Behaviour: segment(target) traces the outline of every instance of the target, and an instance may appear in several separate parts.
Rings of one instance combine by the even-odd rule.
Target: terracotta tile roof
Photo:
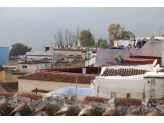
[[[138,106],[142,104],[142,100],[141,99],[127,98],[115,98],[115,101],[116,105],[134,105]]]
[[[0,86],[7,92],[16,93],[18,90],[18,83],[0,83]]]
[[[140,69],[142,70],[136,69],[122,69],[124,68],[118,69],[110,69],[106,68],[106,69],[102,75],[103,76],[119,76],[117,75],[124,76],[129,76],[143,74],[146,72],[148,71],[144,69],[145,70]]]
[[[10,97],[14,96],[14,93],[6,92],[0,92],[0,96]]]
[[[12,110],[8,105],[6,101],[2,101],[1,103],[0,101],[0,112],[4,113],[3,114],[3,115],[7,116],[5,115],[9,115]]]
[[[5,68],[0,65],[0,71],[5,70]]]
[[[53,90],[49,90],[37,89],[37,92],[46,93],[48,93],[52,91]],[[36,89],[34,89],[30,92],[36,93]]]
[[[119,114],[117,110],[115,109],[110,109],[106,111],[102,116],[119,116]]]
[[[136,65],[140,65],[142,64],[134,63],[117,63],[109,62],[105,62],[107,63],[103,64],[103,66],[127,66]]]
[[[23,103],[19,105],[8,115],[11,116],[15,115],[15,113],[20,112],[21,116],[29,116],[30,115],[32,111],[31,110],[27,104],[28,103]]]
[[[140,116],[141,115],[139,111],[140,110],[132,110],[125,115],[127,116]]]
[[[49,116],[53,116],[53,112],[51,108],[46,104],[44,104],[34,112],[31,114],[32,116],[38,113],[39,111],[44,110],[48,113]]]
[[[77,116],[78,115],[78,111],[77,113],[74,108],[70,105],[67,105],[54,114],[54,116],[63,116],[61,115],[70,116]]]
[[[160,114],[160,113],[156,111],[154,111],[150,112],[147,116],[162,116],[162,114]]]
[[[53,72],[55,73],[49,72],[36,72],[36,73],[25,75],[18,77],[18,79],[23,79],[34,80],[49,81],[57,82],[72,83],[76,83],[76,76],[78,80],[78,83],[86,84],[90,84],[91,82],[91,80],[95,79],[95,76],[97,75],[88,75],[82,74],[76,73],[78,74],[71,73],[73,74],[69,73],[66,72],[64,73]]]
[[[41,111],[47,112],[46,113],[46,115],[42,114],[45,116],[49,115],[50,116],[101,116],[137,116],[142,115],[142,110],[148,109],[149,110],[150,106],[148,107],[142,107],[144,106],[142,103],[143,100],[130,98],[117,98],[111,99],[96,97],[89,97],[88,95],[87,99],[84,97],[77,97],[77,99],[73,98],[71,99],[73,99],[71,103],[69,102],[65,105],[64,101],[71,101],[69,95],[68,97],[64,96],[65,97],[61,96],[49,95],[45,100],[44,97],[46,97],[42,95],[42,99],[41,97],[40,100],[35,100],[35,101],[32,99],[37,99],[33,96],[37,97],[37,95],[36,94],[26,93],[19,92],[19,93],[11,98],[6,95],[5,98],[1,96],[0,95],[0,100],[5,100],[1,102],[0,103],[0,115],[3,115],[8,116],[8,115],[12,116],[19,112],[21,116],[29,116],[37,114]],[[158,107],[154,107],[154,105],[157,105],[158,101],[154,101],[156,100],[154,97],[153,101],[153,105],[152,109],[146,113],[144,116],[159,116],[164,115],[164,112],[160,112],[164,109],[161,104],[161,108],[158,109],[158,111],[151,111],[154,110],[160,106],[160,104],[158,104]],[[90,99],[90,101],[96,103],[94,104],[87,104],[83,103],[88,99]],[[110,101],[113,101],[114,107],[115,108],[110,108]],[[104,101],[95,102],[96,98],[97,99],[106,100]],[[124,111],[125,110],[129,110],[123,115],[122,115],[122,111]],[[118,109],[119,106],[123,107],[123,110]],[[10,106],[16,103],[19,103],[13,107]],[[152,101],[150,98],[148,102]],[[26,96],[28,95],[34,95],[32,96]],[[79,102],[76,104],[77,100]],[[22,96],[19,95],[21,94]],[[31,98],[30,100],[28,99]]]
[[[30,93],[24,92],[19,92],[17,96],[18,97],[26,97],[36,100],[40,99],[44,96],[43,95]]]

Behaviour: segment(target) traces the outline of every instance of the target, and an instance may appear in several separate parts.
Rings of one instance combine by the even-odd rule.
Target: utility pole
[[[135,27],[134,29],[134,41],[135,39]]]
[[[87,54],[89,58],[89,46],[88,48],[88,54]],[[88,61],[88,68],[89,66],[89,59]]]
[[[160,36],[160,32],[161,28],[160,26],[159,33],[159,38]]]
[[[76,100],[77,98],[77,84],[78,82],[77,77],[79,76],[76,76]]]

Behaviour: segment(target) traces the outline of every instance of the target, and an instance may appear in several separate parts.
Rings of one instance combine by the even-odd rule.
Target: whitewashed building
[[[146,73],[138,75],[128,76],[102,76],[96,77],[94,81],[93,80],[92,88],[94,88],[94,96],[109,98],[117,97],[122,98],[136,98],[140,99],[151,98],[159,98],[163,96],[164,96],[164,72],[146,72]]]
[[[33,61],[29,61],[27,62],[22,62],[18,63],[19,73],[33,73],[37,70],[44,69],[50,69],[51,65],[51,63],[49,62],[45,62]]]
[[[53,50],[53,45],[44,44],[42,47],[42,51],[36,51],[26,52],[26,55],[24,55],[28,58],[26,59],[39,60],[46,60],[47,62],[47,60],[51,62],[52,64],[54,59],[53,56],[54,58],[53,53],[54,53]]]

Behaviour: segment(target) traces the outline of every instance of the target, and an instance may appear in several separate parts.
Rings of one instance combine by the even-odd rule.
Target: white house
[[[19,73],[33,73],[37,70],[44,69],[50,69],[51,65],[51,63],[49,62],[33,61],[30,61],[26,62],[22,62],[18,63]]]
[[[94,87],[95,91],[94,92],[94,96],[109,98],[117,97],[122,98],[136,98],[140,99],[151,98],[158,98],[164,96],[164,74],[163,72],[157,73],[152,72],[148,72],[143,75],[127,76],[126,77],[120,76],[100,76],[95,78],[94,83]],[[150,74],[151,73],[153,74]]]
[[[53,53],[54,53],[53,50],[53,45],[48,45],[46,44],[42,46],[42,51],[38,51],[26,52],[26,55],[25,55],[28,59],[39,60],[47,60],[51,62],[52,64],[53,62],[53,56],[54,58]]]

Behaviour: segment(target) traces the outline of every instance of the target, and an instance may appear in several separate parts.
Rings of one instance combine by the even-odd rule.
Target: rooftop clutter
[[[160,99],[158,99],[152,98],[143,100],[139,99],[129,98],[111,98],[113,99],[98,97],[79,97],[59,95],[52,94],[50,95],[42,95],[29,93],[21,92],[13,94],[5,92],[0,92],[0,116],[164,116],[164,101]]]

